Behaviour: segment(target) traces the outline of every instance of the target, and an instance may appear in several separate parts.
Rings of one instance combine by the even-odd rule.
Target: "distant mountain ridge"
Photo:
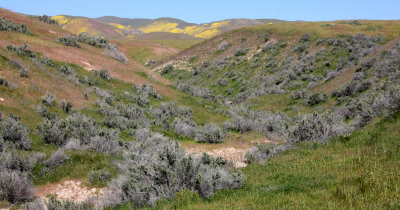
[[[92,18],[64,15],[59,15],[51,17],[58,21],[62,28],[72,33],[88,32],[92,35],[99,35],[112,38],[139,39],[149,39],[154,36],[154,33],[158,34],[158,38],[162,39],[163,36],[172,37],[176,37],[177,39],[210,38],[221,33],[232,30],[236,28],[264,24],[282,22],[281,20],[273,19],[231,19],[201,24],[189,23],[179,19],[166,17],[154,19],[138,18],[123,18],[112,16],[105,16],[97,18]],[[153,34],[152,36],[148,37],[145,34]]]

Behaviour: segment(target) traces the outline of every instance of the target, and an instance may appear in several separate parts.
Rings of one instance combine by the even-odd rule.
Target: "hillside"
[[[46,16],[34,17],[0,9],[0,125],[0,208],[11,209],[178,209],[308,209],[313,208],[336,209],[395,209],[400,207],[399,186],[400,166],[399,134],[400,113],[400,21],[349,20],[325,22],[275,22],[271,25],[269,20],[231,20],[201,25],[196,25],[169,18],[153,20],[110,17],[91,19],[82,17],[56,16],[59,25]],[[196,39],[198,35],[214,29],[218,32],[209,39]],[[82,24],[89,27],[81,35],[71,35],[71,29],[82,32]],[[202,30],[198,33],[189,32],[191,27]],[[76,20],[79,24],[68,24]]]
[[[93,35],[100,35],[108,37],[123,37],[133,39],[143,39],[143,34],[156,33],[167,33],[172,35],[176,34],[175,39],[179,39],[187,37],[191,37],[193,39],[199,39],[210,38],[218,34],[235,29],[236,28],[262,24],[280,22],[279,20],[269,19],[261,19],[257,20],[245,19],[234,19],[202,24],[198,24],[188,23],[179,19],[171,18],[144,19],[138,18],[128,19],[130,18],[122,18],[111,16],[107,16],[96,18],[77,17],[62,15],[51,17],[55,20],[58,21],[62,28],[72,33],[77,34],[81,32],[87,32]]]

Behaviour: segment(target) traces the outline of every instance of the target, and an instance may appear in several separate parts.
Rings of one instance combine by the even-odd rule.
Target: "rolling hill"
[[[140,39],[142,38],[141,34],[156,33],[166,33],[177,34],[176,38],[178,39],[187,35],[193,38],[200,38],[198,39],[210,38],[216,35],[236,28],[262,24],[281,22],[280,20],[270,19],[261,19],[257,20],[245,19],[234,19],[215,22],[202,24],[198,24],[188,23],[179,19],[171,18],[144,19],[138,18],[128,19],[130,18],[122,18],[111,16],[107,16],[96,18],[77,17],[62,15],[51,17],[58,21],[61,26],[66,30],[76,34],[82,32],[87,32],[93,35],[99,35],[116,38],[119,37],[124,37],[136,39]]]

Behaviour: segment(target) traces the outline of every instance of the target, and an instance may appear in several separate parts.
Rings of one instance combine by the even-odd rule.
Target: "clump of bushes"
[[[255,144],[257,145],[253,146],[251,150],[247,152],[245,156],[246,160],[247,161],[245,162],[249,164],[254,162],[255,163],[262,164],[269,160],[272,157],[283,151],[284,151],[289,147],[286,145],[264,144]]]
[[[155,108],[151,108],[151,111],[153,115],[154,121],[153,123],[158,126],[160,126],[166,130],[169,130],[171,126],[172,121],[174,117],[186,118],[187,119],[192,119],[192,111],[190,108],[181,106],[177,106],[176,103],[166,102],[165,103],[161,103],[159,107]]]
[[[326,101],[327,99],[327,95],[322,93],[313,93],[315,94],[310,94],[309,96],[305,98],[305,101],[307,105],[312,106]]]
[[[357,80],[352,80],[351,82],[344,87],[333,91],[332,96],[337,97],[355,96],[356,95],[370,88],[372,84],[371,81],[367,80],[361,80],[363,81]]]
[[[268,111],[253,111],[247,106],[240,105],[238,106],[231,107],[230,114],[232,117],[232,119],[224,123],[224,128],[228,130],[236,131],[241,133],[249,131],[257,131],[262,133],[266,135],[276,135],[283,136],[286,134],[288,127],[287,123],[288,119],[284,114],[278,113],[272,113]]]
[[[46,105],[47,106],[53,106],[55,103],[55,97],[54,95],[50,93],[47,93],[43,96],[42,96],[41,100],[42,104]]]
[[[228,42],[224,41],[219,45],[218,46],[217,51],[220,52],[222,52],[226,50],[230,45]]]
[[[43,165],[48,169],[54,169],[58,167],[58,166],[62,164],[68,159],[69,159],[69,156],[66,155],[63,149],[58,149],[58,150],[52,153],[51,154],[49,159],[45,161]]]
[[[67,100],[63,99],[60,102],[60,107],[64,112],[69,113],[73,110],[73,108],[72,110],[74,104],[70,101],[65,101]]]
[[[289,135],[288,142],[291,143],[305,141],[309,141],[326,142],[329,138],[333,136],[342,135],[348,132],[349,128],[345,124],[343,119],[339,116],[330,112],[328,112],[323,114],[319,114],[315,113],[305,116],[297,122],[295,126],[290,130]]]
[[[173,124],[174,132],[180,135],[193,138],[195,137],[197,129],[197,126],[195,122],[193,122],[193,120],[186,118],[175,118],[173,122]]]
[[[90,199],[92,198],[86,199],[86,200],[79,203],[75,202],[71,200],[59,200],[54,196],[50,196],[48,200],[45,203],[46,209],[42,206],[40,205],[43,205],[41,201],[39,200],[35,202],[29,203],[27,207],[25,208],[29,209],[30,206],[34,207],[41,206],[42,207],[39,207],[40,210],[44,209],[55,210],[70,210],[74,209],[85,210],[89,210],[96,209],[96,204],[95,199]]]
[[[94,171],[90,171],[89,174],[89,182],[93,185],[101,185],[105,183],[111,179],[111,175],[107,170],[103,169],[103,170]]]
[[[102,70],[97,71],[99,70],[95,70],[94,73],[95,75],[99,76],[99,77],[104,79],[108,81],[112,79],[112,77],[110,73],[107,69],[100,69]]]
[[[92,36],[88,33],[84,32],[82,32],[77,36],[77,40],[80,42],[84,43],[100,48],[105,48],[109,43],[108,44],[108,39],[100,36]]]
[[[217,160],[210,157],[198,158],[186,155],[177,142],[172,142],[158,134],[151,134],[147,133],[147,138],[139,138],[128,146],[124,154],[124,160],[118,163],[119,168],[124,172],[119,177],[111,182],[110,187],[111,191],[102,201],[101,206],[111,208],[121,203],[130,202],[134,208],[139,208],[148,205],[154,205],[160,198],[172,198],[178,192],[184,189],[187,189],[198,192],[200,196],[208,198],[216,193],[216,191],[224,189],[233,189],[241,187],[244,179],[244,177],[241,172],[232,172],[230,168],[223,166],[227,162]]]
[[[0,172],[0,200],[6,200],[12,203],[19,203],[33,200],[34,196],[32,184],[28,176],[28,174],[17,171],[9,170],[5,170],[1,169]]]
[[[118,149],[118,137],[119,133],[115,130],[108,130],[100,126],[96,121],[81,114],[77,112],[70,115],[65,119],[61,119],[57,117],[50,119],[45,119],[38,127],[38,132],[41,137],[45,143],[53,143],[59,146],[63,146],[72,141],[79,141],[79,145],[96,150],[100,152],[107,153],[115,153]]]
[[[36,58],[37,56],[35,52],[29,49],[29,46],[25,43],[24,45],[20,47],[12,45],[12,44],[7,45],[7,50],[9,50],[9,51],[19,55],[24,56],[31,58]]]
[[[168,66],[164,67],[160,73],[162,75],[168,74],[170,72],[174,70],[174,69],[173,65],[166,65]]]
[[[205,143],[219,143],[223,142],[225,135],[224,131],[217,125],[213,123],[208,123],[203,126],[199,128],[197,132],[196,131],[195,140],[196,142]]]
[[[235,52],[235,56],[237,57],[246,55],[248,53],[249,49],[241,47],[239,47]]]
[[[16,148],[21,149],[30,149],[31,145],[31,141],[29,137],[29,128],[28,128],[21,123],[20,118],[11,113],[7,118],[3,118],[0,113],[0,140],[13,144]]]
[[[69,46],[74,47],[81,48],[81,46],[78,42],[78,38],[76,36],[72,35],[64,35],[64,36],[57,38],[57,41],[65,45],[65,46]]]
[[[198,96],[203,98],[211,100],[215,100],[215,98],[211,93],[209,89],[205,87],[198,86],[191,84],[179,81],[177,81],[174,85],[175,87],[181,91],[189,94],[194,96]]]
[[[27,78],[28,77],[29,69],[30,68],[24,67],[19,69],[20,77],[26,77]]]
[[[24,23],[23,23],[19,25],[16,24],[10,20],[4,17],[0,17],[0,31],[10,31],[24,33],[29,34],[31,33],[28,28],[26,24]]]
[[[109,56],[126,64],[128,60],[124,53],[120,52],[117,46],[113,44],[110,43],[106,45],[105,54]]]
[[[58,22],[50,17],[44,14],[44,15],[38,17],[39,21],[45,22],[45,23],[58,25]]]

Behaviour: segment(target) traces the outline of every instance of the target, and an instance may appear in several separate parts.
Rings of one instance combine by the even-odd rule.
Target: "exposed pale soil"
[[[245,155],[255,144],[260,143],[266,143],[277,144],[282,143],[279,141],[271,140],[264,137],[253,134],[244,134],[242,135],[233,135],[227,138],[225,142],[218,144],[202,144],[191,142],[182,142],[181,144],[182,148],[186,150],[187,153],[192,154],[196,156],[206,153],[214,157],[221,157],[230,161],[233,162],[235,167],[239,168],[246,167],[245,159]]]
[[[68,200],[66,199],[72,200],[76,202],[81,202],[90,197],[95,196],[99,196],[103,195],[104,191],[102,188],[88,188],[81,183],[80,181],[76,180],[66,180],[58,183],[50,184],[39,186],[35,189],[36,193],[36,196],[40,197],[43,200],[47,200],[47,196],[52,194],[56,195],[57,199],[64,200]]]

